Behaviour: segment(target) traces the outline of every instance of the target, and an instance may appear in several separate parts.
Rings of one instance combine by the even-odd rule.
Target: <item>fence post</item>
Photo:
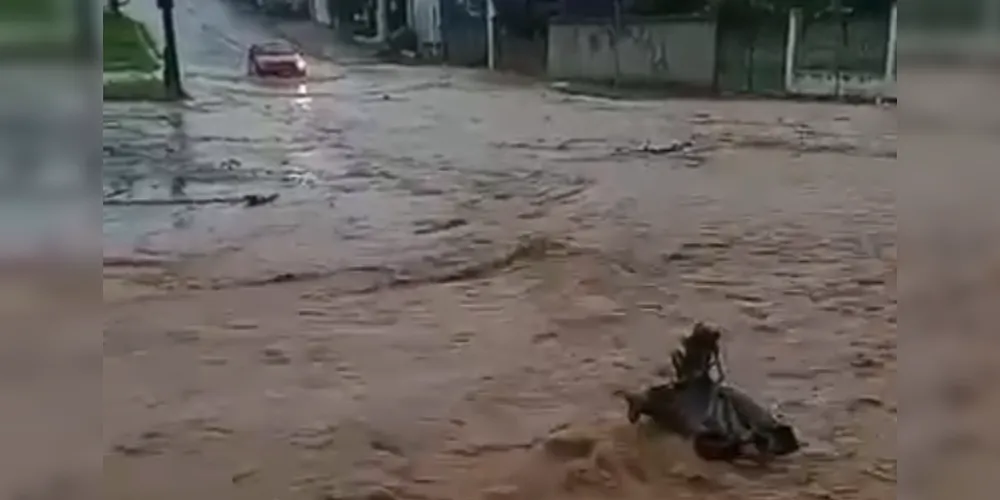
[[[486,4],[487,40],[487,56],[488,68],[492,71],[496,71],[497,61],[497,48],[496,25],[496,19],[497,15],[495,6],[492,0],[485,0]]]
[[[847,42],[846,35],[847,27],[844,15],[844,8],[842,0],[833,0],[834,10],[834,14],[840,36],[838,41],[835,45],[834,60],[835,96],[838,99],[843,97],[842,80],[843,54],[844,48]]]
[[[716,9],[713,15],[714,35],[714,62],[712,87],[713,93],[721,93],[721,74],[723,70],[722,55],[722,29],[720,21],[721,17]]]
[[[619,40],[620,32],[622,28],[622,23],[621,0],[613,0],[613,21],[614,25],[612,29],[612,40],[614,60],[614,70],[613,85],[615,88],[619,87],[621,74]]]
[[[130,3],[130,0],[108,0],[107,4],[110,12],[117,16],[122,16],[122,8]]]
[[[788,33],[786,43],[784,74],[785,93],[790,93],[794,91],[795,87],[795,59],[797,51],[798,37],[800,23],[802,16],[802,10],[798,8],[789,9],[788,20]]]
[[[894,82],[896,73],[897,39],[898,34],[897,29],[898,14],[897,3],[894,1],[890,11],[890,16],[889,20],[886,58],[885,77],[886,82]]]

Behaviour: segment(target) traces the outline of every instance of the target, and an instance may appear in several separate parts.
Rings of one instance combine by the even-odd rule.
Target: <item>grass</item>
[[[103,98],[104,102],[125,101],[135,101],[160,102],[172,100],[167,94],[163,81],[156,73],[161,66],[155,43],[144,25],[124,15],[115,15],[105,10],[103,18],[103,69],[107,77],[103,86]]]
[[[118,16],[105,12],[103,18],[103,70],[108,71],[124,71],[147,72],[156,70],[159,66],[160,62],[155,55],[155,46],[145,26],[124,15]]]
[[[57,17],[58,11],[56,7],[55,0],[0,0],[0,21],[18,23],[24,22],[33,23],[45,23],[54,21]]]
[[[161,102],[170,100],[166,93],[165,87],[160,79],[151,77],[140,79],[106,82],[103,87],[103,99],[106,102],[125,101],[148,101]]]

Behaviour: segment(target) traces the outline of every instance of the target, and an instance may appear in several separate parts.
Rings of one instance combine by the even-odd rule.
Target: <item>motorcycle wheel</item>
[[[771,439],[772,443],[772,452],[779,456],[791,454],[797,451],[802,447],[796,436],[794,431],[790,426],[784,425],[779,425],[773,430]]]
[[[709,461],[732,461],[738,458],[740,454],[740,444],[722,435],[714,433],[701,433],[694,437],[693,446],[695,451],[698,456],[704,460]]]

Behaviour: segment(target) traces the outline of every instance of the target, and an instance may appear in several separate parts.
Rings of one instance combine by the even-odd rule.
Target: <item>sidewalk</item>
[[[160,80],[160,70],[148,72],[126,71],[103,72],[103,80],[104,84],[113,83],[132,82],[137,81]]]

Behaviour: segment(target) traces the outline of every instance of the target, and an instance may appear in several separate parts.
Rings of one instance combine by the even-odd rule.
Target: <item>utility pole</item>
[[[497,41],[496,31],[497,25],[497,12],[493,0],[486,0],[487,14],[487,62],[488,68],[492,71],[496,71]]]
[[[388,40],[389,30],[388,24],[389,2],[388,0],[376,0],[376,34],[375,39],[379,44],[383,44]]]
[[[178,100],[186,97],[181,81],[178,57],[176,43],[176,37],[173,14],[174,0],[157,0],[158,7],[161,11],[162,22],[165,40],[163,77],[168,97],[172,99]]]
[[[844,56],[844,50],[848,42],[848,28],[847,21],[845,16],[846,10],[843,4],[843,0],[833,0],[832,5],[836,22],[838,26],[840,38],[835,46],[834,58],[835,94],[838,99],[843,97],[842,92],[843,83],[842,79]]]
[[[122,16],[122,8],[130,3],[130,0],[108,0],[109,10],[110,8],[111,13],[117,16]]]
[[[618,88],[621,82],[621,68],[619,40],[623,30],[622,7],[621,0],[613,0],[613,24],[611,41],[613,45],[614,66],[613,87]]]

